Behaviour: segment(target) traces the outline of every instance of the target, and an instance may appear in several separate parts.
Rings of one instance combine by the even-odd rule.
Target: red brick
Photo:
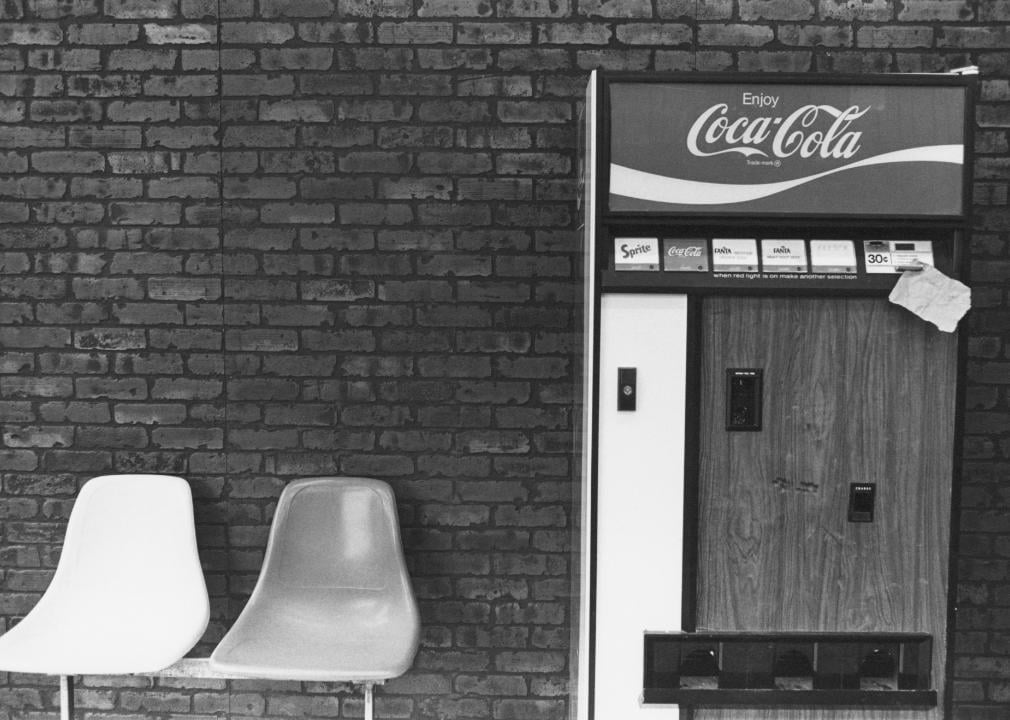
[[[67,38],[71,44],[92,45],[125,45],[139,38],[140,34],[140,28],[134,24],[116,23],[90,23],[78,25],[70,25],[67,31]]]
[[[904,0],[896,18],[900,21],[963,21],[972,20],[975,14],[971,4],[965,0]]]
[[[740,18],[745,21],[762,20],[808,20],[814,18],[816,11],[815,2],[811,0],[740,0]]]
[[[578,12],[590,17],[619,18],[636,18],[651,17],[652,13],[651,4],[642,0],[581,0],[578,4]]]
[[[335,7],[335,0],[260,0],[260,15],[265,18],[286,17],[327,17],[333,14]]]

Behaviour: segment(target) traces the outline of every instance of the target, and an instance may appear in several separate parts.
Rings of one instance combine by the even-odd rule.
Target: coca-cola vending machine
[[[666,719],[795,720],[939,720],[949,715],[955,488],[959,463],[963,356],[958,324],[971,302],[965,279],[969,213],[971,126],[974,79],[970,74],[841,76],[765,74],[596,74],[588,85],[582,129],[581,191],[585,260],[580,566],[573,662],[573,715],[583,720]]]

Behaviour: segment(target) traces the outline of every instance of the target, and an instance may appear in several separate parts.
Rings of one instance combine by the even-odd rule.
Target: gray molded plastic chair
[[[211,655],[210,669],[226,675],[275,679],[354,682],[366,685],[366,717],[371,709],[371,684],[402,675],[411,665],[419,644],[419,615],[404,562],[393,493],[386,483],[373,479],[326,477],[294,480],[282,492],[270,532],[263,564],[255,589],[237,621]]]
[[[61,709],[65,718],[72,713],[72,676],[86,674],[123,674],[159,671],[181,659],[201,638],[209,621],[209,600],[198,555],[190,487],[186,481],[174,476],[136,474],[99,476],[84,484],[72,508],[58,565],[45,594],[23,620],[0,637],[0,671],[61,675]]]

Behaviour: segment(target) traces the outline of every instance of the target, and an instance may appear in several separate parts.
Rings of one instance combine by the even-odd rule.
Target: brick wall
[[[956,718],[1001,718],[1010,695],[1010,406],[1008,131],[1010,124],[1010,0],[1,0],[0,5],[0,466],[0,623],[27,612],[49,579],[71,501],[85,478],[105,472],[169,472],[191,479],[197,498],[201,551],[213,600],[213,621],[200,650],[209,649],[236,615],[254,582],[276,496],[291,477],[335,473],[377,476],[394,485],[424,621],[423,646],[413,671],[377,694],[379,717],[554,720],[567,715],[572,390],[579,288],[574,174],[577,109],[589,69],[880,72],[940,71],[974,62],[981,66],[973,276],[977,309],[969,320],[971,353],[960,566],[963,580],[958,620]],[[90,716],[356,716],[361,702],[321,684],[170,682],[85,677],[78,703]],[[28,676],[0,677],[0,717],[33,718],[55,712],[55,686]]]

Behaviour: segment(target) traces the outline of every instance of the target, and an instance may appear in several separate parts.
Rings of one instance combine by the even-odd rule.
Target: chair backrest
[[[91,591],[157,594],[168,583],[196,584],[204,590],[202,573],[192,560],[198,558],[191,491],[187,482],[179,477],[159,475],[109,475],[94,478],[84,485],[71,512],[63,548],[53,583],[71,583],[77,588]]]
[[[80,638],[92,631],[104,633],[105,642],[96,643],[86,654],[95,658],[95,668],[138,665],[138,670],[159,669],[182,657],[200,639],[209,622],[209,602],[197,548],[192,497],[188,483],[177,476],[127,474],[96,477],[85,483],[71,511],[62,551],[52,581],[35,609],[22,621],[23,631],[30,632],[33,623],[65,624]]]
[[[272,526],[260,580],[266,586],[285,586],[293,588],[317,588],[382,591],[400,587],[407,583],[394,496],[387,483],[372,479],[352,477],[322,477],[293,481],[286,486],[280,498]]]

